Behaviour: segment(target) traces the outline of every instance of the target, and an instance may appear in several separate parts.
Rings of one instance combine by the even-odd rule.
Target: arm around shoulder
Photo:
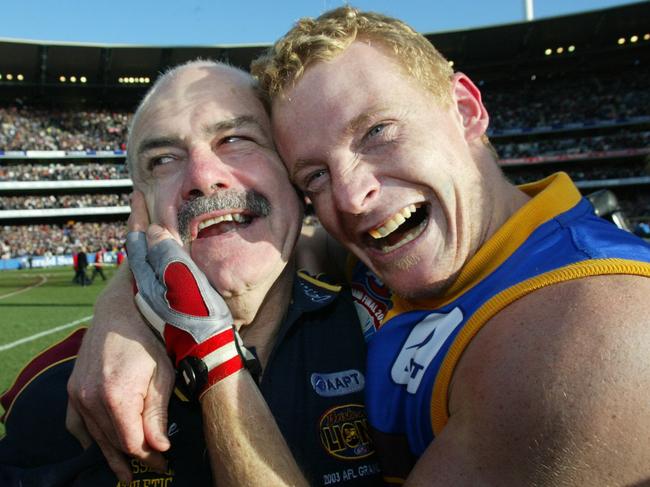
[[[70,404],[81,416],[92,437],[97,441],[112,468],[121,479],[129,479],[131,474],[123,453],[133,456],[163,470],[166,461],[156,450],[166,450],[169,446],[166,434],[167,406],[174,382],[174,370],[163,347],[143,321],[134,303],[131,276],[127,266],[122,266],[99,297],[95,305],[93,324],[86,334],[68,385]]]
[[[419,460],[405,485],[529,485],[552,486],[641,485],[650,482],[650,376],[650,328],[647,323],[650,312],[650,279],[632,276],[598,276],[554,285],[537,291],[513,303],[485,324],[464,353],[454,373],[450,394],[448,423]]]

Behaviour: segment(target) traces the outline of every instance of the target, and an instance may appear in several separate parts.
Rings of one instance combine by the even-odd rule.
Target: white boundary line
[[[0,352],[13,348],[17,346],[37,339],[48,335],[74,326],[92,319],[94,315],[90,315],[85,317],[63,325],[26,337],[4,345],[0,345]]]
[[[48,280],[47,276],[43,275],[38,275],[41,279],[41,281],[33,285],[27,287],[4,295],[0,295],[0,300],[9,297],[28,291],[31,289],[38,287],[46,283]]]

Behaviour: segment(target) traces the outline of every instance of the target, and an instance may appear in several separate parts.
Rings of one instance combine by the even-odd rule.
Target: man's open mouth
[[[199,222],[198,226],[197,239],[206,238],[220,235],[247,227],[257,217],[250,213],[236,212],[238,213],[230,213],[207,219]]]
[[[406,206],[400,210],[387,220],[377,227],[368,231],[364,239],[365,243],[371,247],[386,253],[390,252],[410,242],[419,236],[427,226],[429,210],[427,205],[423,203],[419,203]]]
[[[205,238],[219,235],[244,228],[252,224],[255,218],[268,216],[271,211],[271,205],[265,196],[252,189],[242,191],[238,190],[226,189],[217,192],[209,196],[201,196],[184,202],[177,212],[179,233],[184,243],[188,243],[193,239]],[[197,222],[196,237],[192,226],[192,222]],[[220,214],[211,218],[208,216]]]

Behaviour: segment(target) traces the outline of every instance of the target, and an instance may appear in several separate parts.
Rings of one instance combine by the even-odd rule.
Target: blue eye
[[[379,135],[383,132],[387,125],[383,124],[378,124],[374,126],[368,131],[368,136],[373,137]]]

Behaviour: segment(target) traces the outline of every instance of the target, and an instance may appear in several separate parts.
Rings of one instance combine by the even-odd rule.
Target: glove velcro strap
[[[244,362],[239,354],[222,363],[208,372],[208,381],[199,393],[199,400],[207,390],[214,385],[229,376],[243,369],[244,369]]]
[[[200,396],[210,387],[226,377],[244,368],[244,362],[235,343],[235,332],[234,328],[229,328],[200,344],[194,350],[192,354],[202,359],[208,371],[206,384],[199,393]]]

